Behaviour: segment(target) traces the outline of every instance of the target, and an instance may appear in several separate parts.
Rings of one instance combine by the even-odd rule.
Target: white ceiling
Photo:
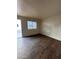
[[[17,0],[17,11],[18,15],[25,16],[31,16],[38,17],[38,16],[42,18],[44,18],[50,16],[56,15],[60,13],[61,11],[61,0]]]

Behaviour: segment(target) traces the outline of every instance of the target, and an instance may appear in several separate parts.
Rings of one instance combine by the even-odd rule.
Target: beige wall
[[[60,14],[61,12],[61,0],[17,0],[17,14],[23,16],[30,16],[39,17],[43,19],[43,21],[42,19],[40,23],[40,20],[36,20],[38,23],[38,29],[36,30],[30,30],[32,31],[28,30],[27,31],[26,25],[25,27],[27,19],[24,17],[19,17],[22,21],[22,29],[23,27],[22,31],[24,36],[33,35],[34,34],[41,33],[45,35],[49,36],[53,38],[55,38],[59,40],[62,38],[60,38],[61,34],[60,36],[61,32],[60,29],[61,31],[60,27],[61,29],[61,16],[57,14]],[[41,27],[40,25],[41,23]],[[50,16],[52,17],[49,17]]]
[[[29,19],[25,18],[27,17],[17,16],[18,19],[21,19],[22,29],[22,36],[27,36],[36,34],[40,33],[40,21],[36,19],[32,21],[37,21],[38,25],[37,24],[37,29],[32,30],[28,30],[27,28],[27,24],[26,24]]]
[[[54,16],[46,18],[47,19],[42,20],[42,25],[41,23],[42,28],[40,29],[42,29],[41,33],[50,37],[60,40],[61,38],[61,16],[59,15],[55,16]]]
[[[33,21],[37,21],[38,22],[38,26],[36,27],[39,27],[35,30],[28,30],[27,28],[26,21],[28,21],[28,19],[24,17],[18,16],[18,19],[21,19],[22,27],[22,34],[23,36],[27,36],[31,35],[38,34],[40,33],[45,35],[56,39],[61,40],[61,16],[59,15],[55,15],[57,16],[52,16],[42,20],[37,20],[37,19]]]

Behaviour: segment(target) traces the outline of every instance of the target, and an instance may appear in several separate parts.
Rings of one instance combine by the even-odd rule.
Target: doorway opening
[[[21,38],[22,36],[22,30],[21,23],[21,19],[17,19],[17,38]]]

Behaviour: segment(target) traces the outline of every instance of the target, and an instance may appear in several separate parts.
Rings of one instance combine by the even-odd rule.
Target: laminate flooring
[[[48,37],[40,34],[38,35],[28,37],[18,38],[17,41],[17,59],[61,59],[61,41],[59,41],[55,39]]]

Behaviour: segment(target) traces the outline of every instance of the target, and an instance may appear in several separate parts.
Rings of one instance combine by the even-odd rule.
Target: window
[[[27,28],[30,29],[37,29],[37,22],[35,21],[27,21]]]

